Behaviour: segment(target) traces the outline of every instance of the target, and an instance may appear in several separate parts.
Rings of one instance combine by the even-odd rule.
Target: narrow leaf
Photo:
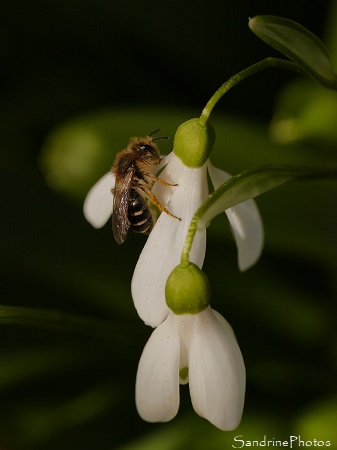
[[[256,197],[288,182],[298,180],[310,180],[322,178],[337,178],[337,168],[306,168],[293,166],[269,165],[265,165],[249,169],[232,177],[212,193],[198,210],[195,215],[198,229],[202,229],[206,227],[213,218],[227,209],[232,207],[242,202]]]
[[[69,314],[62,311],[2,305],[0,305],[0,324],[30,326],[60,332],[74,333],[83,335],[99,337],[99,338],[121,340],[124,344],[126,336],[136,333],[130,328],[105,319],[100,319]]]
[[[328,88],[337,89],[337,77],[334,72],[332,62],[328,51],[322,41],[311,32],[299,24],[291,20],[275,16],[265,15],[260,15],[249,20],[249,26],[252,32],[269,45],[281,52],[291,60],[296,63],[315,78],[323,85]]]

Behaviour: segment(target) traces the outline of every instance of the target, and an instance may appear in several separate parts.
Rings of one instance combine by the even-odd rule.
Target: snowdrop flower
[[[176,133],[174,143],[174,151],[162,159],[159,170],[164,167],[159,178],[178,186],[165,186],[160,183],[155,183],[152,190],[160,202],[174,215],[182,219],[181,221],[162,212],[149,236],[136,265],[131,286],[134,303],[139,315],[146,324],[155,327],[165,320],[169,313],[164,294],[166,280],[173,269],[179,262],[188,229],[194,213],[208,196],[207,172],[215,188],[230,178],[229,174],[213,166],[209,159],[209,154],[213,146],[215,138],[213,128],[207,123],[203,124],[197,119],[192,119],[180,125]],[[248,200],[225,211],[231,225],[238,249],[238,261],[240,270],[245,270],[255,263],[260,255],[263,244],[263,225],[254,200]],[[114,185],[114,176],[110,173],[102,177],[96,185],[89,191],[84,204],[84,214],[88,221],[96,228],[103,226],[110,217],[112,210],[112,189]],[[206,247],[206,230],[197,230],[190,253],[190,260],[198,266],[202,268]]]
[[[179,385],[188,383],[193,407],[197,413],[222,430],[233,430],[239,425],[243,410],[245,390],[245,368],[240,350],[231,327],[223,317],[209,306],[210,289],[206,276],[195,264],[176,267],[169,277],[166,287],[166,299],[170,308],[167,318],[153,332],[143,351],[139,364],[136,382],[136,404],[138,412],[143,419],[150,422],[165,422],[174,418],[179,408]]]
[[[136,265],[132,281],[132,294],[135,306],[139,315],[146,324],[156,327],[167,317],[169,310],[166,304],[164,292],[166,281],[173,268],[179,264],[182,250],[193,215],[208,196],[208,173],[215,189],[230,178],[229,174],[213,166],[208,157],[214,142],[214,132],[209,124],[201,124],[196,118],[181,124],[176,133],[174,143],[174,150],[167,158],[167,163],[160,176],[163,180],[179,185],[168,188],[157,183],[153,186],[153,190],[158,199],[176,216],[183,220],[179,221],[163,213],[159,217],[145,245]],[[254,201],[250,200],[225,211],[230,222],[238,249],[238,260],[240,269],[245,270],[255,263],[260,255],[263,244],[263,227],[259,212]],[[202,267],[205,255],[206,245],[206,229],[196,231],[190,254],[190,260],[198,266]]]

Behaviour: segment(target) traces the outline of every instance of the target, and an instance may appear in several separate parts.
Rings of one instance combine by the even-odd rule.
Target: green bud
[[[165,288],[166,303],[171,310],[176,314],[194,314],[198,313],[207,307],[210,303],[211,291],[210,285],[208,279],[202,270],[196,265],[192,263],[188,263],[187,265],[180,264],[172,271],[167,280]]]
[[[174,140],[174,152],[182,161],[187,167],[201,167],[207,160],[215,142],[215,133],[213,127],[207,122],[205,123],[199,119],[195,118],[185,122],[179,126],[176,132]]]

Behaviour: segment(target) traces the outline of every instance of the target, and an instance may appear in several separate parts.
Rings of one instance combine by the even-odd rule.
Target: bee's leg
[[[178,186],[178,184],[173,184],[166,181],[162,179],[155,176],[154,174],[150,173],[146,173],[146,177],[151,183],[158,182],[164,185],[165,186],[170,187],[174,186]]]
[[[181,218],[178,217],[173,214],[162,204],[159,201],[156,197],[152,192],[149,192],[149,197],[150,201],[162,211],[163,211],[170,216],[180,221],[181,221]],[[171,184],[170,186],[172,186]]]
[[[153,176],[153,180],[154,182],[158,182],[164,185],[165,186],[178,186],[178,184],[173,184],[166,181],[162,179],[155,176]]]
[[[156,206],[162,211],[164,212],[170,216],[180,221],[181,221],[181,218],[178,217],[173,214],[161,203],[159,201],[153,193],[144,186],[138,186],[138,188],[140,188],[148,199]]]

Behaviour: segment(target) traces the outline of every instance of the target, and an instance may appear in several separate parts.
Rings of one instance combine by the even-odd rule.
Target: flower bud
[[[174,140],[174,152],[182,161],[187,167],[201,167],[207,160],[215,142],[215,133],[213,127],[208,122],[204,123],[199,119],[195,118],[185,122],[179,126],[176,132]]]
[[[207,307],[210,303],[211,291],[210,285],[208,279],[202,270],[197,265],[190,263],[187,265],[179,265],[172,271],[167,280],[165,288],[166,303],[171,310],[176,314],[194,314],[198,313]]]

